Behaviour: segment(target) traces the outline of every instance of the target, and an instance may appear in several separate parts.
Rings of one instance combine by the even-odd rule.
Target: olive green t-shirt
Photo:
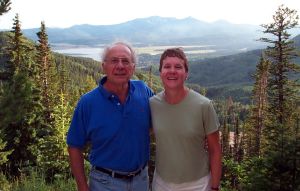
[[[152,123],[156,139],[156,171],[163,180],[170,183],[182,183],[197,180],[209,174],[209,163],[208,154],[205,148],[205,136],[218,130],[219,126],[219,122],[216,113],[210,100],[190,89],[187,95],[179,104],[169,104],[164,100],[163,91],[150,99],[150,103],[152,118]]]

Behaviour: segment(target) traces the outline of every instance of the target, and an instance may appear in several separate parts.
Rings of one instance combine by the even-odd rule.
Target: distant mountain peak
[[[250,48],[258,44],[252,40],[257,38],[257,26],[251,26],[246,28],[243,26],[235,25],[223,20],[217,21],[213,23],[205,22],[197,19],[191,16],[179,19],[174,17],[169,17],[151,16],[144,18],[139,18],[118,24],[108,25],[92,25],[86,24],[73,26],[69,28],[61,29],[47,28],[50,43],[65,43],[77,45],[90,45],[111,43],[117,39],[122,39],[130,42],[133,44],[146,44],[162,45],[183,44],[188,45],[195,44],[199,45],[208,44],[217,46],[242,48],[246,47]],[[31,29],[24,30],[24,34],[31,39],[37,40],[36,32]]]

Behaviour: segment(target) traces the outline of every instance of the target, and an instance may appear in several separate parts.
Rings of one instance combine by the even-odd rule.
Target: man
[[[77,185],[79,191],[104,191],[108,190],[123,191],[123,190],[140,191],[148,190],[148,179],[147,164],[149,157],[149,129],[151,124],[150,113],[150,109],[148,99],[154,94],[142,81],[130,80],[134,72],[137,60],[134,51],[128,44],[122,42],[118,42],[113,44],[105,49],[102,58],[102,64],[103,70],[106,76],[102,78],[98,87],[84,95],[80,99],[75,110],[68,134],[67,140],[71,169],[76,181]],[[89,158],[92,168],[89,177],[89,185],[87,182],[84,169],[83,148],[88,142],[92,144]]]

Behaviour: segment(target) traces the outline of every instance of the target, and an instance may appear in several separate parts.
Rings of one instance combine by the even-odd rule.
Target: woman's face
[[[184,60],[181,59],[177,57],[166,57],[163,61],[161,70],[160,75],[162,81],[165,89],[171,89],[182,88],[184,85],[184,83],[188,75],[187,71],[185,69],[184,64]]]

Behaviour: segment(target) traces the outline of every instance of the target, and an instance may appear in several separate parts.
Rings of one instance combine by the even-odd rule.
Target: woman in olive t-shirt
[[[220,179],[221,175],[221,150],[219,142],[219,123],[216,113],[210,100],[185,86],[185,81],[188,75],[188,62],[182,49],[178,48],[171,48],[164,51],[161,57],[159,70],[161,79],[165,89],[150,99],[151,112],[152,116],[152,123],[156,139],[156,168],[152,186],[153,191],[200,191],[219,190]],[[207,149],[205,146],[207,140]]]

